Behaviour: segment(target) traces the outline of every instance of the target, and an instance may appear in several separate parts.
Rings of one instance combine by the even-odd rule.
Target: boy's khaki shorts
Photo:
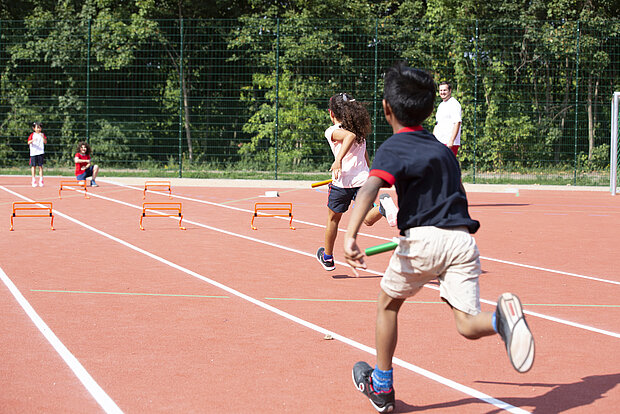
[[[401,299],[415,295],[426,283],[434,279],[439,280],[440,290],[440,296],[452,306],[468,314],[475,315],[480,312],[479,289],[478,277],[481,273],[481,268],[478,249],[475,240],[465,227],[447,229],[429,226],[407,229],[405,237],[401,237],[399,244],[391,258],[389,265],[381,281],[381,289],[391,297]]]

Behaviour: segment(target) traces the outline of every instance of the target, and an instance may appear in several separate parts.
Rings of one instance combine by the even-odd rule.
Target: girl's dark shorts
[[[328,205],[327,205],[329,209],[336,213],[343,213],[347,211],[349,207],[352,200],[354,200],[360,187],[350,188],[343,188],[335,186],[330,183],[329,186]]]
[[[40,154],[38,155],[30,156],[29,164],[31,167],[38,166],[43,166],[45,161],[44,160],[44,154]]]

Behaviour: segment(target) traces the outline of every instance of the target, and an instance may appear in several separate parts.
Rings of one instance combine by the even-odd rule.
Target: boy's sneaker
[[[525,319],[522,306],[518,297],[511,293],[504,293],[498,298],[496,313],[496,322],[498,332],[505,343],[509,359],[515,369],[521,373],[527,372],[533,365],[535,352],[534,345],[534,339]]]
[[[324,260],[324,251],[325,251],[324,247],[320,247],[322,248],[319,248],[316,254],[317,259],[321,264],[325,270],[330,271],[334,270],[335,268],[335,264],[333,258],[328,260]]]
[[[96,180],[91,180],[90,186],[93,187],[98,187],[98,184],[94,181]]]
[[[33,178],[31,183],[32,187],[37,187],[36,180]]]
[[[389,194],[382,194],[380,197],[380,203],[382,207],[385,214],[384,214],[389,224],[389,225],[393,227],[397,225],[397,219],[398,209]]]
[[[42,187],[44,186],[44,182],[42,178],[39,182],[39,186]]]
[[[372,386],[372,380],[371,376],[374,369],[370,365],[363,361],[359,361],[354,366],[352,372],[352,376],[354,384],[357,389],[368,397],[371,403],[378,412],[384,413],[393,411],[395,403],[395,395],[393,387],[388,393],[379,393],[375,392]]]

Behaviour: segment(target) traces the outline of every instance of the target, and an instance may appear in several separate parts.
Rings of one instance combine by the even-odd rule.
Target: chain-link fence
[[[391,133],[382,116],[382,72],[396,61],[406,60],[413,66],[429,70],[437,81],[449,80],[453,85],[453,95],[463,107],[462,145],[459,155],[466,181],[609,185],[610,156],[610,100],[614,90],[620,89],[620,20],[572,21],[489,21],[401,22],[391,18],[367,20],[260,19],[155,21],[137,18],[131,21],[90,20],[82,21],[0,21],[0,167],[27,166],[30,123],[40,121],[49,140],[46,149],[46,164],[70,168],[78,141],[89,141],[103,171],[115,169],[183,176],[262,176],[272,178],[298,178],[302,174],[326,173],[333,159],[322,132],[330,125],[326,103],[332,94],[345,91],[368,104],[374,131],[367,139],[370,156]],[[423,125],[432,131],[433,116]]]

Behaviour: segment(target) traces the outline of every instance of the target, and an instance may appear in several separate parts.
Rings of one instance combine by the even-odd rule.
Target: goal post
[[[620,96],[620,92],[614,92],[611,105],[611,131],[610,154],[610,188],[611,194],[615,196],[617,192],[618,168],[618,141],[619,137],[618,130],[619,126],[618,121],[618,116]]]

